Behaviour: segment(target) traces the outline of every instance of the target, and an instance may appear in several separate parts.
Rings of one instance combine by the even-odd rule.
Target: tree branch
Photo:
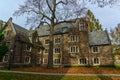
[[[76,22],[77,19],[73,19],[75,20],[63,21],[62,21],[55,23],[55,26],[58,25],[62,23],[72,23]]]
[[[68,0],[65,1],[67,2],[60,1],[57,3],[56,4],[56,5],[63,4],[67,5],[68,4]]]
[[[49,8],[51,12],[53,12],[52,8],[51,8],[49,3],[48,0],[46,0],[46,2],[48,6],[48,8]]]

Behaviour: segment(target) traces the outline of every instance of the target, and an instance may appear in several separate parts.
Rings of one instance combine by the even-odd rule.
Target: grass
[[[10,73],[0,72],[0,80],[115,80],[113,79],[117,80],[120,79],[120,77],[115,77],[101,76],[54,76],[50,75],[52,76],[48,75],[40,75],[26,74],[22,74]]]

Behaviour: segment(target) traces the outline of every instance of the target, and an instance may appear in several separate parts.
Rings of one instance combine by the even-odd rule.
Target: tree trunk
[[[49,48],[48,61],[47,68],[52,68],[53,66],[53,48],[54,42],[53,44],[54,40],[54,26],[55,25],[51,24],[50,29],[50,37]]]

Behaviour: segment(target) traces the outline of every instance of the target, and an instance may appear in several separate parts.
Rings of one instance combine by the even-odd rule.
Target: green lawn
[[[113,80],[114,78],[117,79],[115,78],[120,79],[120,77],[114,77],[100,76],[85,76],[87,77],[79,76],[55,76],[41,75],[35,75],[31,74],[33,75],[29,74],[23,74],[9,73],[0,72],[0,80]]]

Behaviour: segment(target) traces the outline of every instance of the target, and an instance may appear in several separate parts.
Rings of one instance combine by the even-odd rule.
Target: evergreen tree
[[[93,13],[89,10],[88,9],[87,14],[88,19],[90,30],[90,32],[94,31],[98,31],[101,30],[99,31],[103,30],[101,24],[100,24],[98,19],[96,19]]]

